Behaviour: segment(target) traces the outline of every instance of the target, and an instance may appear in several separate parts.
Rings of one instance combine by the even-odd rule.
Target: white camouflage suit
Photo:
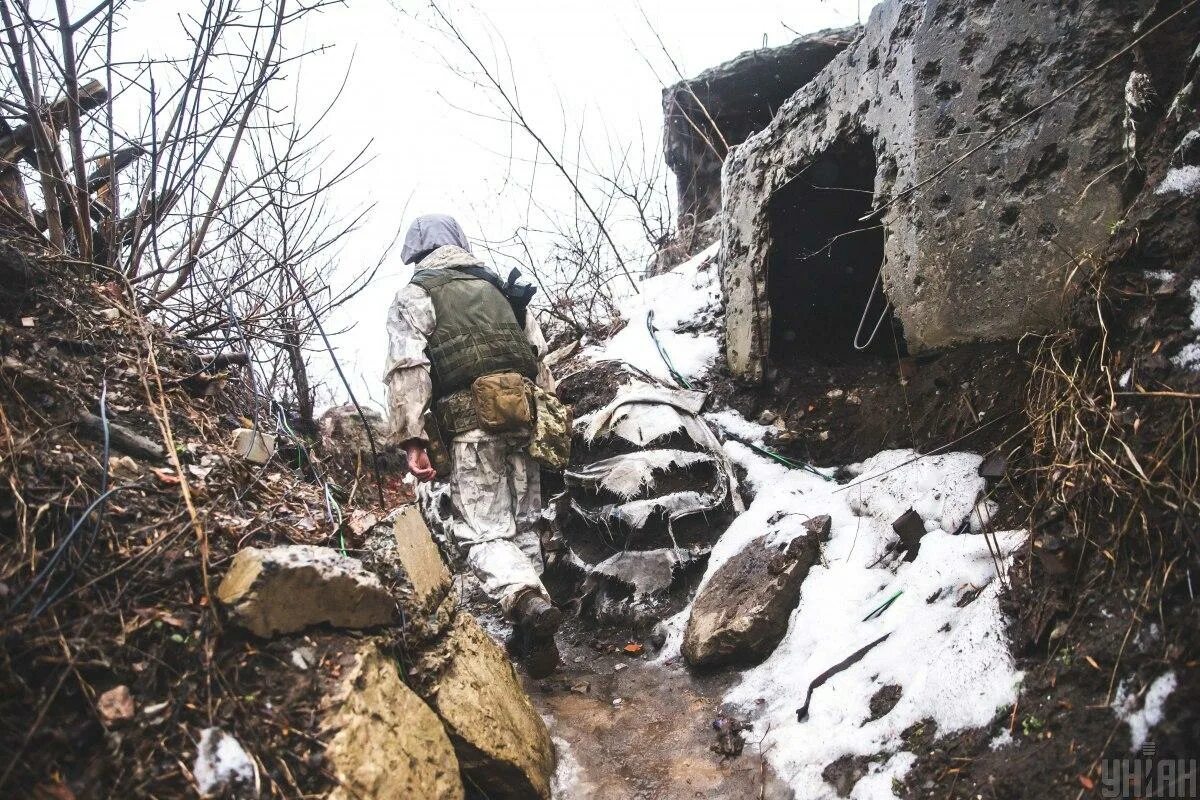
[[[451,454],[450,495],[455,510],[452,533],[487,594],[499,602],[506,614],[511,614],[516,599],[527,589],[535,589],[549,599],[540,579],[543,563],[536,523],[542,512],[539,465],[527,454],[528,436],[493,434],[477,429],[457,435],[447,446]],[[432,380],[426,344],[437,323],[432,299],[424,289],[411,283],[399,291],[389,311],[387,322],[389,349],[385,376],[392,441],[398,445],[415,439],[429,441],[422,418],[432,401]],[[442,245],[421,260],[418,269],[442,268],[454,265],[485,265],[462,246]],[[525,334],[539,355],[538,385],[549,392],[555,390],[554,380],[542,362],[548,346],[533,313],[526,316]]]

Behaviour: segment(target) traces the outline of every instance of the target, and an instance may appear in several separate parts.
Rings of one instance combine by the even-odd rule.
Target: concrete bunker
[[[885,230],[872,211],[877,164],[872,140],[865,136],[840,139],[805,165],[797,174],[773,192],[766,208],[770,243],[767,261],[767,286],[770,311],[769,360],[775,366],[787,366],[805,358],[837,362],[859,357],[892,356],[904,345],[879,278],[884,261]]]

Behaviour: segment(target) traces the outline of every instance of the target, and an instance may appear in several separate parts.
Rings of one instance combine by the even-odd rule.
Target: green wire
[[[684,388],[692,390],[692,386],[678,371],[671,360],[667,351],[658,338],[653,323],[654,311],[652,308],[647,314],[646,323],[648,331],[660,356],[673,379]],[[807,464],[787,458],[778,453],[766,448],[747,442],[746,446],[759,453],[773,459],[786,466],[807,471],[827,481],[833,481],[833,479]]]
[[[903,594],[903,590],[898,590],[889,598],[863,618],[863,622],[879,617]]]
[[[670,374],[680,385],[689,390],[693,388],[690,384],[675,367],[664,347],[658,339],[653,323],[654,315],[654,311],[652,308],[647,315],[646,322],[647,328],[652,339],[660,356],[667,367]]]
[[[824,480],[832,482],[833,478],[819,471],[815,468],[803,462],[792,460],[768,448],[757,445],[751,442],[744,442],[745,445],[754,451],[771,458],[790,468],[801,469],[822,478]]]

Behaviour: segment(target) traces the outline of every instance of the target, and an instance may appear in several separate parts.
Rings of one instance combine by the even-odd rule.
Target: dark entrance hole
[[[876,219],[862,220],[871,210],[877,163],[870,139],[841,143],[827,151],[773,196],[767,209],[772,246],[768,262],[768,289],[772,318],[769,360],[774,364],[787,365],[805,357],[827,362],[841,362],[860,356],[895,356],[897,342],[903,351],[903,342],[880,285],[867,308],[869,297],[883,261],[884,233]],[[886,314],[871,345],[861,352],[852,345],[866,306],[866,314],[858,343],[867,342],[881,314]]]

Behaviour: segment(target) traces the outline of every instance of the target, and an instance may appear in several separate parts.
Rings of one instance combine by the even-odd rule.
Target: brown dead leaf
[[[356,536],[361,536],[376,525],[379,520],[377,515],[363,509],[354,509],[347,524],[351,532]]]
[[[180,477],[175,474],[173,470],[166,468],[155,468],[152,470],[162,483],[169,485],[178,485],[181,481]]]
[[[130,719],[135,716],[135,708],[133,699],[128,686],[120,685],[101,694],[98,700],[97,708],[103,720],[109,723]]]
[[[625,645],[623,649],[626,654],[633,655],[640,654],[644,648],[642,644],[632,642]]]
[[[70,788],[64,784],[56,782],[51,784],[41,784],[33,789],[33,795],[34,800],[76,800],[76,796]]]

